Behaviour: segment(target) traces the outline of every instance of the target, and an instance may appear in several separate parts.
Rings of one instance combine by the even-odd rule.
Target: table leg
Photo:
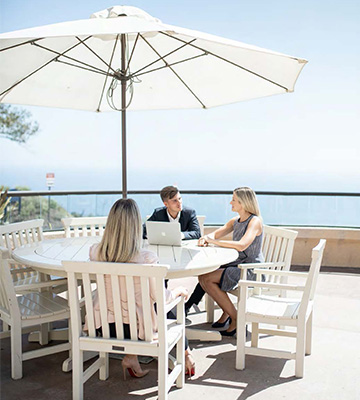
[[[61,329],[52,330],[48,332],[48,339],[49,341],[54,340],[64,341],[68,341],[68,338],[69,332],[68,328],[59,328]],[[29,342],[39,342],[40,340],[40,336],[41,336],[39,331],[35,331],[30,333],[28,339]]]

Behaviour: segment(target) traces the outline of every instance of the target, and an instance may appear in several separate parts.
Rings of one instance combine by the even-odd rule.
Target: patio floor
[[[313,336],[313,353],[305,359],[305,377],[297,380],[294,376],[294,361],[246,356],[246,368],[243,372],[235,370],[235,338],[225,338],[220,342],[190,342],[196,362],[196,376],[191,380],[187,380],[182,391],[173,387],[168,400],[192,399],[203,400],[219,399],[234,400],[254,399],[261,400],[297,399],[334,400],[360,400],[360,390],[359,380],[360,372],[360,275],[343,273],[320,273],[316,295]],[[0,399],[5,400],[15,399],[38,400],[44,399],[59,400],[71,400],[71,373],[62,373],[61,364],[66,357],[66,352],[23,362],[24,378],[14,382],[10,376],[10,339],[3,339],[1,343],[1,380]],[[110,378],[106,381],[100,381],[95,374],[85,385],[85,400],[114,399],[135,399],[140,400],[157,398],[157,362],[153,361],[145,367],[150,369],[150,373],[143,379],[128,378],[124,381],[119,360],[110,359]],[[266,337],[259,342],[265,346],[280,343],[290,348],[294,341],[286,338]],[[209,324],[204,326],[205,312],[198,314],[189,314],[193,324],[209,328]],[[183,284],[191,290],[197,280],[193,279],[171,281],[172,285]],[[25,344],[28,349],[38,345],[34,344]]]

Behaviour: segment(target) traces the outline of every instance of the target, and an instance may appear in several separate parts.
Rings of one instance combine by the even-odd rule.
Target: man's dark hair
[[[178,193],[179,193],[179,189],[177,187],[173,186],[166,186],[161,190],[160,195],[163,202],[164,202],[172,198]]]

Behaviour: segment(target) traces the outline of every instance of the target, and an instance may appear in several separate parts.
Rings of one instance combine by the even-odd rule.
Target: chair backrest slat
[[[134,278],[131,276],[126,276],[126,285],[127,299],[129,316],[130,334],[132,340],[136,340],[137,336],[137,327],[136,306],[135,298],[134,283]]]
[[[32,241],[36,243],[37,242],[39,241],[37,234],[37,232],[35,228],[32,228],[31,231],[32,237]]]
[[[268,250],[270,242],[270,238],[271,238],[270,234],[267,234],[266,228],[268,227],[264,226],[264,232],[262,248],[262,252],[266,262],[267,259],[268,261]]]
[[[25,232],[19,232],[18,237],[20,245],[21,246],[27,243],[28,243],[25,239]]]
[[[82,275],[82,281],[85,303],[85,307],[86,313],[87,323],[89,334],[89,336],[94,337],[96,337],[96,330],[94,316],[94,311],[92,295],[91,282],[89,274],[85,273],[83,274]]]
[[[76,218],[63,218],[61,221],[63,225],[66,237],[71,237],[73,232],[73,237],[90,236],[98,236],[96,235],[102,236],[104,232],[104,228],[106,224],[107,217],[80,217]]]
[[[10,252],[12,251],[14,247],[12,243],[11,236],[9,233],[7,233],[4,235],[5,241],[5,247],[10,250]]]
[[[147,341],[151,341],[153,333],[152,329],[151,318],[151,313],[150,306],[151,308],[150,296],[149,279],[145,277],[140,277],[141,283],[141,294],[143,314],[144,323],[145,331],[145,340]]]
[[[16,248],[20,247],[20,243],[18,239],[18,236],[19,232],[12,232],[11,237],[12,237],[13,247]]]
[[[109,324],[108,319],[108,312],[106,295],[105,282],[104,275],[102,274],[97,274],[96,277],[97,286],[99,301],[100,315],[102,326],[102,336],[105,338],[110,338]]]
[[[114,308],[115,323],[117,338],[119,339],[123,339],[124,337],[123,324],[123,319],[121,305],[120,284],[119,277],[116,275],[111,275],[111,280],[112,292]]]
[[[32,232],[28,229],[26,229],[24,230],[26,241],[26,243],[30,243],[32,242],[30,233]]]

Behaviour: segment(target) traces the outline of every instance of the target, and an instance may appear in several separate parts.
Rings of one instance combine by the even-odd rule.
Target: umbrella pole
[[[126,161],[127,157],[126,150],[126,82],[125,75],[126,65],[125,61],[126,47],[126,39],[124,33],[121,36],[121,70],[123,74],[121,81],[121,119],[122,141],[122,197],[127,199],[127,165]]]

